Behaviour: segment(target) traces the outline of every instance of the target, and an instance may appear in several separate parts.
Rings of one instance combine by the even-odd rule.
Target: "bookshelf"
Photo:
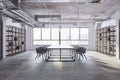
[[[99,52],[104,53],[109,55],[113,55],[113,56],[117,54],[115,54],[116,48],[116,27],[114,26],[109,26],[111,27],[100,28],[96,30],[96,50]]]
[[[26,50],[26,44],[25,46],[26,40],[25,38],[26,32],[25,28],[19,28],[12,26],[7,26],[6,33],[6,49],[7,55],[12,55],[23,52]]]

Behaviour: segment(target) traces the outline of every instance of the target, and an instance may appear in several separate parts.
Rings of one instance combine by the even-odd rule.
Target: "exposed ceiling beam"
[[[38,1],[43,2],[78,2],[83,4],[86,3],[100,3],[104,0],[23,0],[21,1],[28,2],[40,2]]]
[[[105,19],[102,20],[101,19],[93,20],[92,19],[87,19],[87,20],[78,20],[78,21],[76,21],[74,20],[74,21],[61,20],[61,21],[49,21],[49,22],[41,22],[42,24],[73,24],[73,23],[80,23],[80,22],[90,22],[90,23],[93,23],[93,22],[102,22],[105,21]],[[107,20],[107,19],[106,20]]]

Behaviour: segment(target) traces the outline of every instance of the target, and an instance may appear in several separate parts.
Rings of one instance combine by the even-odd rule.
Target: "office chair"
[[[87,61],[87,58],[85,54],[86,52],[86,48],[82,47],[78,47],[76,48],[75,49],[75,58],[79,58],[79,60],[81,55],[83,59],[84,57]]]
[[[46,56],[47,48],[43,47],[38,47],[37,49],[36,47],[36,52],[37,54],[35,58],[35,60],[41,56],[42,56],[42,59],[45,60],[46,60]]]

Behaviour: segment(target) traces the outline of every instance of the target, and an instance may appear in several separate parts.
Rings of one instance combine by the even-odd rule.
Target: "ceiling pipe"
[[[4,7],[2,8],[6,10],[5,12],[4,11],[2,11],[3,13],[13,18],[13,19],[16,19],[17,18],[18,20],[20,20],[26,23],[26,24],[29,24],[30,26],[32,26],[32,27],[40,27],[41,26],[40,23],[38,24],[38,22],[34,18],[30,17],[28,14],[23,11],[21,9],[18,9],[18,7],[13,4],[12,4],[12,2],[10,2],[10,0],[2,0],[2,3]],[[20,12],[23,12],[25,15],[22,14],[20,13],[17,10],[19,10]],[[14,16],[9,15],[8,13],[12,14],[12,15],[14,15]],[[21,0],[18,0],[20,4]],[[9,6],[12,6],[12,8],[9,7]],[[16,16],[16,17],[13,17]],[[11,3],[9,4],[9,3]],[[8,5],[10,5],[8,6]],[[25,16],[25,15],[27,15]],[[17,8],[16,8],[17,7]]]
[[[21,22],[24,22],[26,24],[32,27],[35,27],[35,26],[33,26],[33,24],[30,24],[30,23],[19,16],[20,15],[15,14],[8,11],[9,10],[3,9],[1,12],[7,16],[17,21],[21,21]],[[18,17],[18,18],[15,17]],[[18,19],[19,18],[19,19]]]

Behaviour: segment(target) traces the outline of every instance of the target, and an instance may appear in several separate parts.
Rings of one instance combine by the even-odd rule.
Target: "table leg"
[[[60,62],[61,60],[61,47],[60,49]]]

